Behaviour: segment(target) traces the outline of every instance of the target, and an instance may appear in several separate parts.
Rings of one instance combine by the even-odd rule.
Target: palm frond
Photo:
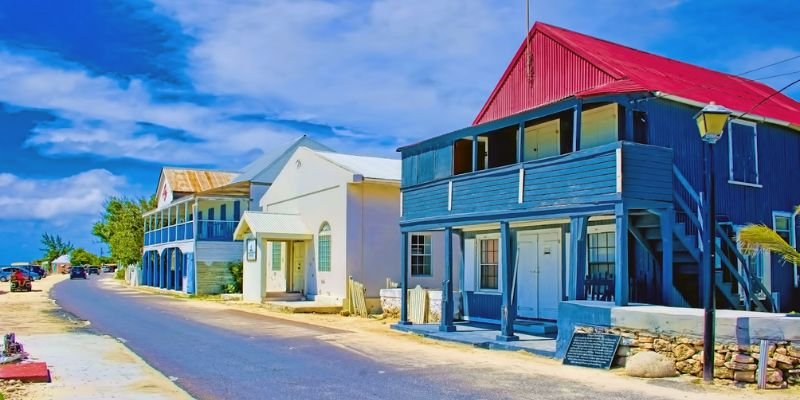
[[[743,251],[747,254],[751,254],[760,250],[767,250],[782,257],[784,261],[790,264],[800,264],[800,253],[790,245],[779,235],[775,231],[764,225],[749,225],[741,229],[739,236],[739,241]]]

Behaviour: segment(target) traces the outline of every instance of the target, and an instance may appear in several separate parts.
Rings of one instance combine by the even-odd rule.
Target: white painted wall
[[[308,297],[321,300],[340,301],[345,295],[347,272],[346,268],[347,258],[346,240],[348,231],[347,218],[347,182],[352,180],[353,174],[321,158],[307,148],[299,148],[290,158],[268,191],[261,199],[260,204],[263,212],[298,214],[308,228],[314,235],[313,246],[307,246],[306,265],[306,292]],[[317,272],[318,232],[324,221],[331,225],[331,272]]]
[[[368,182],[348,184],[348,221],[349,227],[347,241],[348,256],[347,261],[347,273],[356,280],[365,284],[368,297],[379,297],[379,290],[386,287],[386,277],[398,282],[400,275],[400,236],[399,224],[400,206],[399,183],[374,183]]]
[[[257,241],[256,261],[247,261],[246,254],[246,249],[244,243],[249,239],[254,238],[253,234],[248,234],[242,244],[243,258],[243,300],[247,302],[261,303],[265,290],[264,284],[265,278],[265,270],[262,266],[266,256],[265,249],[262,241]]]

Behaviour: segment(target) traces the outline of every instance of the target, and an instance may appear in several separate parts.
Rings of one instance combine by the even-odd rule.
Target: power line
[[[784,73],[758,78],[751,79],[757,81],[771,79],[773,78],[786,76],[795,74],[800,73],[800,70],[796,70],[798,71],[795,71]]]
[[[754,110],[765,102],[771,98],[787,89],[800,81],[800,79],[798,79],[785,86],[781,89],[771,94],[760,101],[754,106],[749,110],[732,119],[740,119]]]
[[[765,69],[772,66],[776,65],[796,59],[800,58],[800,54],[792,57],[782,60],[760,67],[747,71],[737,74],[735,75],[740,76],[741,76],[757,71]]]

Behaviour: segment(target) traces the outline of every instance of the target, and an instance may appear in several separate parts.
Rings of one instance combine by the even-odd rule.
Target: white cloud
[[[370,2],[334,2],[306,0],[301,1],[245,2],[209,2],[200,7],[179,1],[159,1],[166,13],[173,15],[198,42],[190,53],[190,74],[199,90],[221,95],[242,97],[262,103],[284,118],[304,118],[316,122],[405,138],[419,138],[461,127],[471,122],[525,31],[512,15],[509,7],[486,1],[441,0],[437,1],[386,0]]]
[[[91,154],[109,158],[130,158],[170,164],[188,164],[207,163],[212,159],[227,168],[245,164],[237,159],[253,149],[266,149],[276,142],[282,143],[302,133],[263,121],[237,122],[229,119],[230,110],[182,102],[160,102],[154,98],[156,91],[143,81],[134,79],[126,83],[104,76],[91,75],[82,66],[65,64],[56,58],[41,60],[0,49],[0,101],[20,107],[46,110],[59,116],[68,122],[55,125],[46,121],[34,128],[26,144],[42,150],[45,154],[60,155]],[[152,124],[187,133],[188,141],[159,136]],[[238,165],[227,164],[238,160]]]
[[[126,183],[126,179],[103,169],[94,169],[61,179],[25,179],[10,173],[0,173],[0,220],[47,220],[56,225],[63,226],[79,220],[82,225],[86,224],[86,217],[98,217],[103,209],[103,204],[107,197],[121,194],[120,190]]]

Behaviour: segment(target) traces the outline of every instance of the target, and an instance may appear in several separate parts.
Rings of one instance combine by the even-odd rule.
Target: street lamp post
[[[704,312],[703,378],[705,382],[711,383],[714,377],[715,303],[716,231],[715,188],[713,145],[721,138],[729,116],[731,112],[727,109],[712,102],[695,115],[701,138],[705,143],[705,186],[706,190],[703,235],[704,254],[702,275]]]

